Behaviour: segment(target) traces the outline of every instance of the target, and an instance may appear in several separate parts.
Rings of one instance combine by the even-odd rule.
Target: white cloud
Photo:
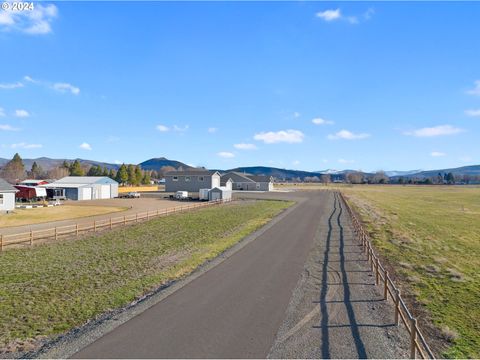
[[[348,160],[341,158],[337,160],[339,161],[338,162],[342,164],[351,164],[355,162],[354,160]]]
[[[298,118],[302,115],[298,112],[294,112],[293,115],[294,118]]]
[[[30,116],[29,112],[25,110],[21,109],[15,110],[15,114],[14,112],[15,117],[24,118],[26,118]]]
[[[5,117],[6,116],[5,111],[4,109],[0,107],[0,117]]]
[[[223,151],[218,153],[217,154],[217,155],[223,158],[234,158],[235,156],[236,155],[230,152]]]
[[[327,139],[334,140],[342,139],[345,140],[349,140],[364,139],[370,137],[370,134],[364,133],[360,133],[356,134],[347,130],[342,130],[338,132],[337,133],[328,135]]]
[[[296,166],[300,164],[300,161],[299,160],[295,160],[291,163]]]
[[[23,142],[19,143],[18,143],[10,145],[11,148],[14,149],[20,148],[23,149],[30,149],[41,148],[44,146],[41,144],[30,144]]]
[[[167,126],[159,124],[159,125],[156,126],[156,129],[161,132],[168,132],[170,130]]]
[[[434,151],[429,154],[433,157],[442,157],[447,155],[447,154],[443,152]]]
[[[80,145],[79,144],[79,148],[83,149],[84,150],[90,150],[88,151],[92,150],[92,149],[91,145],[85,142],[83,143]]]
[[[236,149],[243,150],[253,150],[257,149],[257,146],[255,144],[247,143],[241,143],[237,144],[234,144],[234,146]]]
[[[182,127],[175,125],[173,127],[174,132],[175,131],[180,132],[184,132],[188,130],[189,129],[189,125],[186,125]]]
[[[477,80],[473,83],[475,84],[474,88],[467,91],[467,94],[473,95],[480,96],[480,80]]]
[[[53,89],[59,92],[66,93],[64,92],[69,92],[74,95],[78,95],[80,93],[80,89],[79,88],[68,83],[54,83],[52,86]]]
[[[405,135],[413,136],[418,137],[430,137],[450,135],[457,134],[462,132],[465,130],[449,125],[440,125],[438,126],[421,128],[412,131],[404,132]]]
[[[0,131],[17,131],[21,129],[13,127],[11,125],[5,124],[0,124]]]
[[[313,120],[312,118],[312,123],[316,125],[330,125],[335,123],[332,121],[320,118],[314,118]]]
[[[208,133],[216,133],[218,130],[219,129],[215,127],[211,127],[207,129]]]
[[[469,109],[471,110],[466,110],[465,113],[467,116],[474,117],[480,117],[480,109]]]
[[[123,163],[119,160],[114,160],[114,163],[118,165],[122,164]]]
[[[254,135],[254,140],[262,141],[267,144],[282,143],[280,142],[291,143],[302,143],[305,136],[302,132],[298,130],[289,129],[287,130],[283,130],[275,132],[272,131],[268,132],[262,132]]]
[[[0,89],[12,89],[24,87],[24,84],[20,82],[16,82],[14,83],[0,83]]]
[[[27,75],[22,78],[27,82],[33,83],[36,84],[40,83],[40,81],[32,78],[33,77],[31,77]]]
[[[33,35],[49,34],[52,31],[51,26],[52,21],[58,16],[58,10],[56,6],[52,4],[44,5],[37,3],[34,4],[33,10],[17,11],[13,11],[12,8],[11,2],[5,2],[10,5],[10,9],[0,11],[0,31],[6,32],[15,31]]]
[[[338,7],[337,9],[333,10],[332,9],[321,12],[316,13],[316,17],[322,18],[323,20],[327,21],[331,21],[340,19],[342,16],[341,11]]]

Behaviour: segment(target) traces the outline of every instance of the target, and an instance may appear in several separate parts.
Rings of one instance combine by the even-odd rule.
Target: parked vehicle
[[[204,201],[208,201],[209,199],[209,193],[210,189],[200,189],[199,192],[199,200]]]
[[[119,194],[118,198],[140,198],[141,196],[142,195],[138,192],[130,192],[126,193],[123,193]]]
[[[180,200],[187,200],[189,198],[188,193],[188,191],[177,191],[175,195],[175,199]]]

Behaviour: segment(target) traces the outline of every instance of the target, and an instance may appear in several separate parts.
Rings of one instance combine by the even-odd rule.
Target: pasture
[[[166,283],[186,275],[206,261],[215,257],[266,223],[293,203],[280,201],[239,201],[231,204],[163,217],[139,224],[76,240],[47,244],[25,249],[13,249],[0,254],[0,354],[31,349],[45,339],[65,332],[88,321],[105,312],[125,305]]]
[[[480,191],[479,187],[441,186],[395,186],[359,185],[339,187],[348,198],[353,206],[359,213],[371,235],[375,247],[396,270],[398,280],[417,303],[419,311],[426,310],[422,317],[428,316],[438,330],[436,336],[445,357],[456,358],[480,358],[480,271]]]

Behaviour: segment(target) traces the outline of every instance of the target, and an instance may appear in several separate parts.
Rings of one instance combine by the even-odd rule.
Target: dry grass
[[[145,185],[147,186],[121,186],[117,189],[119,193],[138,192],[143,192],[158,191],[162,188],[164,188],[164,186],[154,185],[149,186]]]
[[[480,254],[480,187],[442,186],[384,186],[360,185],[341,188],[360,214],[372,237],[375,247],[386,257],[396,270],[404,287],[409,290],[428,313],[440,336],[448,340],[448,347],[442,355],[451,358],[480,358],[480,352]]]
[[[99,206],[83,206],[61,205],[62,206],[37,208],[29,209],[17,209],[12,213],[0,215],[0,228],[4,227],[8,227],[26,225],[55,221],[79,218],[84,217],[100,215],[127,210],[123,207]]]

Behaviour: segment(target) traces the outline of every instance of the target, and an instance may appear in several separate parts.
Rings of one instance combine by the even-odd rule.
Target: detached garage
[[[68,176],[52,183],[41,185],[47,189],[47,193],[63,193],[66,199],[75,200],[83,200],[106,199],[118,197],[118,183],[108,177],[82,176]]]
[[[208,193],[209,201],[228,200],[231,200],[232,196],[232,190],[226,187],[215,187],[209,191]]]

